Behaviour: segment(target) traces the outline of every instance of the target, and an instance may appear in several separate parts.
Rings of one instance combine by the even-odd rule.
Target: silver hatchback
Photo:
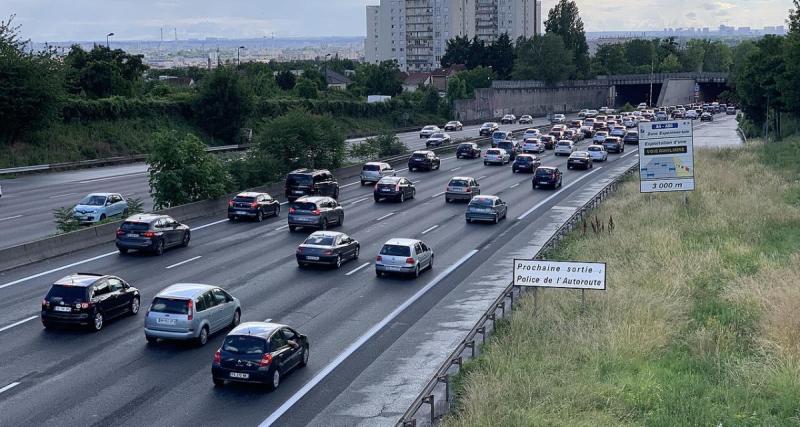
[[[145,316],[145,335],[148,342],[155,343],[158,339],[177,340],[192,340],[202,346],[207,342],[210,335],[231,326],[235,326],[240,323],[241,315],[241,308],[240,301],[219,287],[201,284],[175,284],[164,289],[155,296]]]
[[[420,240],[400,238],[392,238],[384,244],[376,259],[375,267],[377,276],[381,276],[387,273],[409,274],[419,278],[419,273],[425,269],[432,269],[434,261],[434,254],[433,250]]]

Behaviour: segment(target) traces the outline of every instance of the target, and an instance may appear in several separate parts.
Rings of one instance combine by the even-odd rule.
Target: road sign
[[[693,191],[695,187],[693,153],[693,121],[688,119],[675,121],[657,122],[647,122],[639,124],[639,153],[640,175],[640,191],[644,193],[681,191]]]
[[[563,261],[551,261],[520,259],[515,259],[513,281],[516,286],[556,288],[591,290],[606,290],[606,263],[599,263]]]

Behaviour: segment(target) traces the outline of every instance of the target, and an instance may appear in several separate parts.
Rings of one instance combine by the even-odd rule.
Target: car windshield
[[[438,129],[434,126],[427,126],[423,129],[428,130],[433,130]]]
[[[71,302],[84,299],[86,294],[86,287],[73,286],[55,285],[50,288],[50,289],[46,297],[49,301],[52,298],[58,298],[62,300]]]
[[[249,203],[255,202],[255,198],[253,197],[246,197],[238,196],[234,198],[235,203],[236,202]]]
[[[334,237],[326,235],[311,235],[305,240],[304,244],[311,245],[332,246],[334,242]]]
[[[450,181],[449,186],[458,187],[464,187],[469,186],[469,182],[467,180],[459,179],[454,179]]]
[[[188,314],[188,301],[184,299],[176,299],[156,297],[153,301],[149,311],[154,312],[172,314]]]
[[[476,197],[471,200],[469,205],[472,206],[493,206],[493,200],[489,198],[484,198]]]
[[[588,153],[578,152],[571,154],[571,157],[576,158],[582,158],[587,157]]]
[[[131,222],[124,222],[120,227],[121,230],[128,232],[146,232],[149,228],[149,223]]]
[[[505,138],[507,134],[504,132],[497,132],[493,133],[492,137],[496,139],[503,139]]]
[[[267,351],[265,348],[266,344],[264,340],[260,338],[249,336],[227,336],[223,344],[222,350],[228,352],[238,354],[263,354]]]
[[[381,255],[394,256],[403,256],[407,257],[411,255],[410,247],[406,246],[396,245],[392,245],[386,244],[388,245],[384,245],[380,252]]]
[[[491,127],[494,125],[491,123],[485,123],[481,126],[484,127]]]
[[[378,165],[364,165],[362,168],[363,171],[380,171],[380,166]]]
[[[105,204],[106,200],[106,196],[92,195],[88,195],[82,199],[79,203],[80,205],[93,206],[101,206]]]
[[[291,204],[291,209],[306,211],[313,211],[317,209],[317,205],[315,203],[307,202],[295,202]]]
[[[313,179],[311,175],[301,174],[294,174],[288,176],[286,181],[287,185],[291,186],[306,185],[310,185],[313,183]]]
[[[442,138],[445,136],[441,133],[435,133],[430,137],[433,138]]]

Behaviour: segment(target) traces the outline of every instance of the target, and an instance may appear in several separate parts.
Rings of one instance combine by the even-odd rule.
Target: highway
[[[56,232],[53,214],[53,210],[62,207],[72,207],[85,195],[94,192],[117,192],[128,198],[133,197],[143,200],[145,210],[149,211],[153,208],[149,192],[147,165],[143,163],[132,164],[47,174],[38,174],[22,176],[18,178],[0,181],[3,188],[3,196],[0,200],[0,249],[49,236]],[[409,132],[397,135],[410,149],[421,149],[425,147],[425,140],[419,138],[419,132]],[[454,141],[477,137],[479,125],[464,127],[463,131],[449,132]],[[500,128],[504,130],[521,128],[525,125],[504,125]],[[547,121],[542,118],[536,118],[533,126],[545,125]],[[348,140],[349,144],[361,141],[365,138]]]

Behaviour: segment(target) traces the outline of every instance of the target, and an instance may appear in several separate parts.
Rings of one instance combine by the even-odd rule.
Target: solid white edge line
[[[19,382],[14,382],[10,384],[1,388],[0,389],[0,393],[2,393],[11,389],[15,387],[21,383]]]
[[[517,184],[514,184],[508,188],[515,188],[521,184],[519,183],[515,183]]]
[[[0,218],[0,221],[4,221],[19,218],[23,216],[24,215],[15,215],[17,216],[13,216],[4,218]]]
[[[481,176],[479,176],[479,177],[475,179],[478,180],[479,180],[487,178],[487,176],[485,175]]]
[[[288,223],[287,225],[282,226],[275,229],[275,231],[279,231],[285,229],[289,227]]]
[[[202,256],[197,256],[192,258],[191,258],[166,267],[166,269],[169,269],[180,266],[185,264],[196,260],[200,258],[202,258]]]
[[[437,224],[421,232],[423,233],[420,234],[424,235],[433,230],[439,227],[439,225]]]
[[[347,184],[340,186],[340,188],[344,188],[359,184],[360,184],[360,181],[356,182],[355,182]]]
[[[294,394],[258,426],[263,427],[267,427],[271,425],[281,417],[296,403],[318,384],[323,380],[335,369],[369,340],[394,319],[431,289],[439,283],[456,269],[467,261],[479,251],[477,249],[473,249],[437,276],[427,285],[421,289],[379,322],[362,335],[354,342],[352,343],[298,391]]]
[[[39,317],[38,315],[35,315],[16,322],[4,327],[0,328],[0,332],[2,332],[22,324],[30,321]]]
[[[596,167],[593,171],[588,173],[573,181],[567,186],[563,187],[559,190],[535,205],[516,219],[518,220],[523,220],[531,213],[554,198],[562,192],[566,190],[592,174],[602,169],[602,167]]]
[[[363,269],[372,264],[369,262],[367,262],[345,274],[345,276],[349,276]]]
[[[216,225],[222,223],[230,221],[228,219],[224,219],[222,220],[216,221],[211,223],[202,225],[197,227],[191,228],[190,232],[191,231],[193,231],[202,229]]]
[[[350,202],[350,205],[352,205],[369,199],[369,197],[363,197],[365,198],[361,198],[354,201]]]
[[[460,167],[458,167],[451,169],[450,168],[450,172],[453,172],[458,170],[462,168],[463,167],[458,166]]]
[[[380,221],[389,217],[395,214],[395,212],[391,212],[387,214],[376,219],[376,221]]]

